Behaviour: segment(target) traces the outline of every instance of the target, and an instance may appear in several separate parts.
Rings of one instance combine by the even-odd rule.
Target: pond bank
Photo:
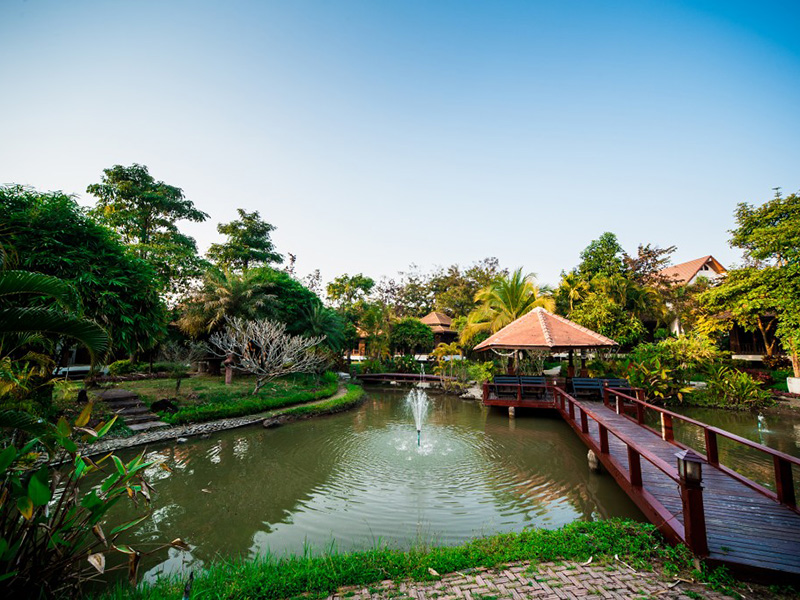
[[[182,425],[164,429],[154,430],[124,438],[115,438],[105,439],[82,449],[82,456],[90,456],[159,442],[206,435],[216,432],[244,427],[262,423],[266,426],[276,426],[304,418],[339,412],[357,405],[363,399],[364,389],[353,384],[340,385],[335,394],[326,398],[295,406],[239,417],[221,419],[214,421]]]
[[[297,597],[342,599],[413,598],[465,599],[469,600],[530,597],[571,598],[592,594],[605,598],[663,597],[670,598],[773,598],[794,597],[736,581],[723,570],[714,570],[702,565],[697,570],[692,556],[685,547],[668,547],[652,525],[616,519],[574,523],[556,530],[536,529],[475,539],[457,546],[418,547],[406,552],[383,547],[361,552],[298,556],[268,557],[264,559],[221,561],[194,573],[192,597],[268,600]],[[127,598],[155,600],[179,598],[185,587],[186,577],[172,577],[141,585],[134,590],[122,583],[100,597],[106,600]]]

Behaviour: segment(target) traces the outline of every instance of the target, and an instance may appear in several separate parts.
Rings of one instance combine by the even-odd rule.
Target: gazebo
[[[475,347],[475,351],[496,350],[510,350],[514,351],[535,350],[546,350],[554,353],[569,352],[568,378],[574,376],[574,351],[581,351],[581,376],[586,376],[585,368],[586,352],[590,350],[606,349],[618,346],[615,341],[565,318],[554,314],[541,307],[537,307],[498,331]]]

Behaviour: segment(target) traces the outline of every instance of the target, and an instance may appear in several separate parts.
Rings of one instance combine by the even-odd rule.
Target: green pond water
[[[218,433],[207,439],[191,438],[188,443],[153,446],[146,451],[147,459],[167,462],[172,472],[151,466],[147,474],[155,488],[153,517],[124,540],[142,549],[180,537],[190,545],[192,551],[166,550],[145,559],[141,573],[146,578],[195,570],[215,559],[313,551],[367,549],[381,544],[403,549],[418,543],[455,544],[478,536],[530,527],[556,528],[573,521],[623,517],[644,520],[641,513],[609,476],[589,472],[585,447],[560,417],[520,411],[514,421],[504,411],[448,396],[432,395],[418,447],[415,425],[403,390],[368,389],[367,401],[357,409],[337,415],[298,422],[274,429],[252,427]],[[800,420],[796,414],[765,414],[760,426],[757,414],[686,408],[688,415],[800,457]],[[720,441],[722,462],[769,486],[772,463],[752,452],[736,450]],[[676,426],[676,437],[702,451],[702,439],[689,428]],[[122,505],[111,518],[115,522],[135,514]]]
[[[255,427],[221,432],[208,439],[191,438],[189,442],[148,448],[147,459],[166,461],[172,472],[152,467],[147,474],[155,487],[153,519],[140,526],[127,540],[138,548],[180,537],[191,546],[191,553],[172,549],[144,559],[142,573],[146,578],[198,568],[218,557],[253,557],[266,554],[302,553],[306,545],[319,552],[333,545],[340,550],[365,549],[381,544],[404,549],[417,543],[455,544],[477,536],[532,527],[556,528],[576,520],[602,519],[615,516],[640,519],[644,517],[610,477],[589,472],[585,447],[558,416],[524,415],[510,421],[506,413],[453,397],[432,395],[418,447],[415,425],[402,391],[369,390],[366,402],[356,409],[338,415],[298,422],[274,429]],[[112,517],[114,521],[131,515],[125,506]]]

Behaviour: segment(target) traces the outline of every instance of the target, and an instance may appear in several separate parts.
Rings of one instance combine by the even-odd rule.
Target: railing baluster
[[[639,452],[630,445],[627,445],[630,480],[631,485],[635,487],[642,487],[641,461]]]
[[[663,440],[670,442],[674,440],[673,424],[671,415],[662,412],[660,413],[661,427],[661,435]]]
[[[710,465],[717,466],[719,465],[719,459],[717,437],[717,433],[708,428],[704,428],[706,452],[707,460]]]
[[[610,407],[610,401],[609,396],[610,394],[608,386],[604,386],[603,391],[603,402],[606,407]]]
[[[588,422],[588,418],[586,413],[582,408],[580,412],[581,414],[581,430],[584,434],[588,434],[589,433]]]
[[[616,396],[616,413],[618,414],[622,414],[622,412],[621,408],[623,400],[622,400],[621,396],[617,395]]]
[[[608,454],[609,452],[608,429],[598,421],[599,436],[600,440],[600,447],[601,453]]]
[[[639,425],[644,425],[645,420],[645,416],[644,407],[642,404],[638,403],[636,404],[637,420],[637,421]]]
[[[576,420],[575,419],[575,408],[574,404],[571,399],[569,401],[568,399],[569,405],[569,416],[572,421]]]
[[[779,502],[791,507],[796,507],[796,502],[791,463],[787,462],[778,456],[773,456],[775,472],[776,487],[776,491]]]

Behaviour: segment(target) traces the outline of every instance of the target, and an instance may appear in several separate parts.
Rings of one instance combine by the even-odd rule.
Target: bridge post
[[[606,407],[609,407],[610,405],[609,393],[609,389],[607,385],[604,385],[603,390],[603,402]]]
[[[691,450],[685,450],[676,454],[678,465],[678,470],[684,519],[685,543],[694,554],[699,557],[704,557],[709,555],[704,509],[702,479],[702,458]]]
[[[482,388],[483,398],[483,402],[486,403],[486,402],[489,398],[489,386],[488,381],[484,381]]]

